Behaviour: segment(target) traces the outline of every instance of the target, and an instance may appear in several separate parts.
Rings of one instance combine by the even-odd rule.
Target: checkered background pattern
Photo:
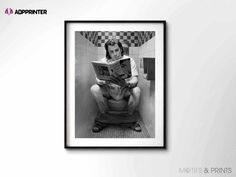
[[[98,43],[98,32],[96,31],[82,31],[79,33],[91,42],[96,46],[98,46],[97,41]]]
[[[139,42],[139,46],[140,46],[149,40],[153,37],[155,36],[155,32],[153,31],[139,31],[141,32],[137,32],[139,33],[138,38]]]
[[[140,46],[150,39],[155,36],[155,32],[153,31],[82,31],[79,33],[83,36],[95,45],[95,46],[99,47],[103,47],[107,41],[107,40],[112,39],[117,39],[122,43],[128,43],[129,47],[138,47]]]

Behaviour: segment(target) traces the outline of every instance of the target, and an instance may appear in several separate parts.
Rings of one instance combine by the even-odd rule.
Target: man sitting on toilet
[[[140,93],[140,89],[141,88],[137,87],[138,81],[138,71],[137,71],[135,62],[131,57],[124,55],[124,50],[121,43],[118,40],[114,39],[111,40],[109,40],[105,43],[106,57],[100,60],[103,62],[108,63],[118,60],[128,58],[130,58],[131,66],[131,77],[124,80],[120,79],[114,75],[111,78],[117,82],[121,82],[122,84],[117,85],[113,82],[101,80],[97,78],[96,77],[97,83],[92,86],[91,88],[91,92],[96,101],[97,105],[102,116],[106,114],[108,110],[108,99],[112,99],[117,100],[126,99],[128,102],[128,113],[131,117],[132,116],[135,110],[135,109],[139,103]],[[102,122],[99,122],[99,119],[95,119],[95,123],[92,130],[94,132],[98,132],[102,130],[106,125]],[[141,131],[141,129],[140,125],[136,122],[132,123],[130,127],[131,128],[136,131]],[[118,86],[120,85],[124,84],[123,85],[125,86]]]

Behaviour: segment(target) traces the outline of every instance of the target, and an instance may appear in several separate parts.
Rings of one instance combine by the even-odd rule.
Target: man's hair
[[[121,51],[121,57],[122,55],[123,57],[124,51],[122,44],[118,41],[120,40],[112,39],[110,40],[109,40],[105,43],[106,57],[107,59],[111,59],[111,57],[109,53],[108,48],[109,46],[113,46],[117,44],[119,47]]]

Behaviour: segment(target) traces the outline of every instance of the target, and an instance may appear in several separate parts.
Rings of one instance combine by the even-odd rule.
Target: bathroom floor
[[[87,132],[85,137],[88,138],[150,138],[150,136],[145,126],[139,113],[136,113],[135,115],[142,129],[142,131],[141,132],[137,132],[129,128],[124,126],[114,125],[109,125],[109,126],[105,128],[101,131],[97,133],[93,133],[92,130],[92,125],[87,128]]]

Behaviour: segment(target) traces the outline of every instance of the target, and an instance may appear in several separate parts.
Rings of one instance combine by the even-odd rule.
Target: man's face
[[[108,46],[108,51],[111,58],[111,59],[116,60],[121,59],[121,51],[118,45],[116,44],[113,46]]]

